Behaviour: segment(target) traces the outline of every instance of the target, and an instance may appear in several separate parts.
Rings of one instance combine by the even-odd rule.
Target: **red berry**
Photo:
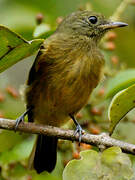
[[[119,61],[118,57],[116,56],[112,56],[111,58],[111,62],[115,65],[117,65]]]
[[[91,149],[93,147],[89,144],[83,143],[81,143],[81,148],[84,150]]]
[[[4,113],[0,111],[0,118],[5,118],[4,114],[2,114]]]
[[[44,18],[43,14],[39,13],[40,14],[37,14],[36,18],[37,24],[41,24]]]
[[[116,39],[117,36],[115,32],[111,31],[113,32],[108,32],[107,35],[107,40],[113,41],[112,40]]]
[[[12,97],[17,98],[19,97],[19,93],[18,92],[14,87],[10,86],[9,85],[6,89],[6,90]]]
[[[103,96],[105,92],[105,89],[103,88],[101,88],[98,93],[99,96]]]
[[[79,159],[80,158],[80,154],[78,152],[74,152],[72,155],[74,159]]]
[[[106,42],[104,48],[105,46],[106,51],[107,50],[113,51],[116,47],[114,42],[108,41],[110,42]]]
[[[80,112],[78,113],[77,113],[76,117],[77,119],[81,119],[82,117],[82,113]]]
[[[89,130],[92,134],[96,134],[97,135],[101,133],[101,131],[100,127],[94,124],[92,124],[89,126]]]
[[[0,102],[3,102],[5,99],[5,97],[3,93],[1,91],[0,94]]]
[[[94,106],[91,110],[91,112],[94,116],[95,115],[101,116],[102,115],[102,111],[99,109],[95,107]]]

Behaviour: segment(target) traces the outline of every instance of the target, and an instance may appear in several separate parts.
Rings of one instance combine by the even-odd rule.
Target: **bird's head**
[[[91,11],[77,11],[66,17],[63,21],[59,26],[57,30],[58,31],[64,34],[66,31],[66,33],[74,36],[74,35],[79,36],[86,36],[91,39],[96,39],[94,40],[99,41],[101,38],[108,30],[116,28],[121,27],[127,26],[127,24],[122,22],[113,22],[107,19],[102,15]]]

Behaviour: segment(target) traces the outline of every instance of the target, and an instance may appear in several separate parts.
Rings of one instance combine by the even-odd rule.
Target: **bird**
[[[75,134],[79,134],[79,139],[80,143],[83,132],[82,128],[76,119],[75,116],[87,103],[93,90],[94,90],[102,78],[104,65],[105,64],[104,57],[100,51],[98,45],[101,39],[107,31],[119,27],[127,26],[127,24],[122,22],[112,22],[99,13],[85,10],[74,12],[67,16],[59,25],[56,30],[51,36],[44,40],[44,42],[41,46],[39,51],[30,71],[25,92],[26,106],[27,111],[16,120],[16,129],[21,121],[23,121],[25,116],[28,115],[28,121],[40,124],[59,127],[66,123],[69,119],[73,119],[76,126]],[[58,138],[44,135],[38,135],[29,160],[29,167],[35,169],[39,173],[45,171],[52,172],[56,165],[57,153],[57,146]]]

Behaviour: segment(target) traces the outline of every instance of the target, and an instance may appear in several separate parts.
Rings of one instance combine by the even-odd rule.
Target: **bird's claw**
[[[15,128],[14,126],[15,133],[17,129],[19,124],[22,122],[24,122],[24,116],[20,116],[20,117],[16,119],[15,126]]]
[[[84,133],[84,131],[80,125],[78,124],[76,127],[76,129],[74,135],[78,134],[79,136],[79,145],[81,142],[82,136]]]
[[[29,112],[32,110],[32,107],[29,108],[25,111],[27,112],[25,112],[18,118],[16,120],[14,129],[16,133],[16,129],[17,130],[19,124],[22,122],[24,122],[24,119],[25,117],[28,113]]]

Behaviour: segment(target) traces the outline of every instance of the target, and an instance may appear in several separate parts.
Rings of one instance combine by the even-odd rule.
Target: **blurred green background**
[[[54,31],[58,23],[58,18],[63,17],[79,9],[91,9],[101,13],[108,17],[112,15],[122,1],[120,0],[48,0],[0,0],[0,24],[5,25],[14,31],[20,34],[28,40],[33,39],[33,32],[36,27],[36,15],[41,12],[44,16],[44,23],[48,24]],[[106,88],[110,77],[118,73],[120,69],[135,68],[135,5],[130,4],[123,13],[120,20],[129,24],[128,28],[119,29],[115,31],[117,37],[114,42],[116,47],[112,50],[106,49],[108,48],[102,50],[106,58],[106,79],[95,91],[90,102],[78,116],[85,128],[90,120],[91,125],[87,125],[89,132],[97,134],[103,131],[107,131],[108,126],[107,109],[111,99],[106,99],[101,95],[104,94],[104,88]],[[18,133],[0,130],[0,164],[1,170],[0,180],[40,180],[44,179],[53,180],[61,179],[62,172],[64,165],[66,165],[69,160],[77,157],[77,152],[92,147],[85,147],[83,144],[81,148],[75,143],[66,142],[60,141],[57,166],[54,172],[50,175],[45,173],[38,175],[33,171],[31,172],[26,169],[27,160],[34,141],[34,136],[30,136],[26,134],[21,135]],[[0,117],[15,119],[25,110],[25,103],[19,92],[23,90],[23,86],[27,79],[28,73],[35,57],[35,55],[18,63],[4,72],[0,74]],[[135,122],[135,113],[131,112],[125,119],[117,129],[113,137],[126,140],[132,143],[135,143],[135,139],[134,135],[135,127],[131,125]],[[111,61],[111,57],[118,57],[119,62],[114,61],[116,60]],[[127,136],[127,129],[130,129]],[[133,164],[135,164],[132,156]],[[86,122],[83,122],[84,118]],[[103,113],[99,112],[103,111]]]

